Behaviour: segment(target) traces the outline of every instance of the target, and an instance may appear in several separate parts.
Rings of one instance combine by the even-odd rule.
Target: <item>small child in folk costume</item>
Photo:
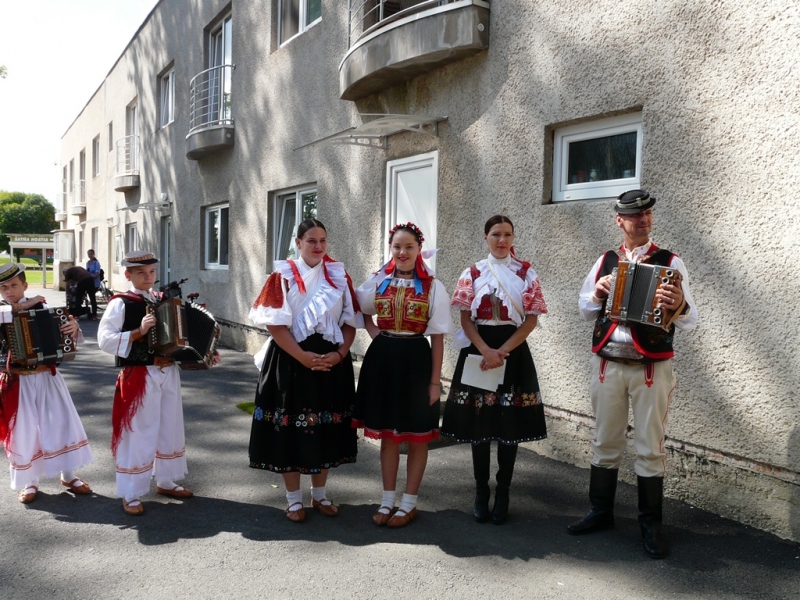
[[[249,449],[250,467],[282,473],[288,505],[284,515],[292,522],[303,522],[306,517],[300,485],[300,474],[311,474],[311,506],[324,516],[337,516],[338,508],[327,498],[326,485],[329,468],[357,461],[357,435],[351,424],[355,393],[353,363],[349,352],[359,321],[359,309],[353,297],[352,286],[342,263],[334,261],[327,256],[327,232],[321,221],[310,219],[299,224],[295,243],[301,257],[297,260],[279,260],[250,312],[251,320],[271,333],[258,382]]]
[[[376,525],[397,528],[406,526],[417,517],[417,497],[426,466],[429,442],[438,438],[444,334],[450,333],[449,297],[442,283],[435,279],[422,260],[423,234],[415,224],[409,223],[393,227],[388,234],[392,260],[357,289],[358,300],[364,315],[377,315],[377,326],[371,316],[365,317],[364,322],[373,340],[366,353],[359,377],[355,426],[364,428],[365,436],[381,440],[381,465],[383,485],[383,499],[372,520]],[[400,445],[408,441],[406,489],[399,507],[395,508]],[[430,335],[430,345],[424,337]]]
[[[453,295],[452,306],[460,311],[462,329],[457,333],[454,347],[461,349],[454,373],[442,423],[442,434],[463,442],[471,442],[476,493],[473,514],[477,522],[489,521],[489,502],[490,448],[492,439],[497,441],[497,486],[491,518],[495,524],[503,524],[507,518],[510,486],[519,443],[546,438],[546,424],[535,366],[526,339],[536,326],[540,315],[548,313],[538,277],[530,264],[516,258],[513,253],[514,228],[507,216],[495,215],[486,222],[484,229],[490,256],[463,271]],[[488,390],[462,383],[466,360],[471,354],[481,357],[479,367],[482,372],[505,366],[504,376],[496,390]]]
[[[3,443],[10,466],[11,489],[17,491],[19,503],[27,504],[36,499],[40,477],[54,477],[60,473],[62,484],[78,495],[91,494],[91,488],[76,475],[76,470],[93,461],[86,434],[63,377],[53,365],[41,365],[30,367],[13,366],[9,364],[3,365],[3,372],[0,376],[0,439]],[[11,262],[0,266],[0,293],[3,299],[0,309],[0,322],[7,324],[13,321],[13,311],[47,308],[43,296],[25,297],[27,286],[23,265]],[[83,337],[77,321],[72,316],[60,329],[77,343],[83,343]]]
[[[147,313],[146,306],[157,304],[161,295],[150,288],[155,283],[157,258],[150,252],[135,251],[127,253],[121,264],[125,267],[125,277],[130,283],[130,291],[111,297],[98,328],[98,344],[102,350],[115,356],[115,364],[122,368],[117,380],[112,413],[112,449],[116,465],[116,493],[122,500],[124,512],[130,515],[142,515],[145,509],[139,498],[149,492],[151,479],[155,476],[158,494],[175,498],[187,498],[193,495],[191,489],[174,482],[187,474],[180,370],[172,358],[150,352],[145,338],[149,330],[156,325],[156,316]]]

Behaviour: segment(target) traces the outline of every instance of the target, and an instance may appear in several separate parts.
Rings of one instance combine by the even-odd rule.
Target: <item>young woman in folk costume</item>
[[[444,334],[451,330],[447,293],[441,282],[435,279],[422,260],[423,233],[412,223],[394,226],[388,233],[392,259],[357,290],[358,300],[365,316],[364,323],[373,340],[367,351],[360,371],[355,426],[364,428],[366,436],[381,440],[381,465],[383,485],[383,497],[379,508],[372,518],[377,526],[404,527],[417,517],[417,497],[427,461],[428,443],[438,438]],[[408,441],[406,490],[399,507],[395,508],[400,445]],[[372,314],[377,315],[377,326],[372,320]],[[430,345],[424,337],[430,335]]]
[[[546,438],[546,426],[535,366],[526,339],[537,325],[538,316],[547,312],[539,280],[529,263],[517,259],[513,253],[514,231],[512,222],[506,216],[496,215],[485,223],[485,238],[490,253],[488,257],[465,270],[460,277],[452,301],[452,306],[460,311],[462,328],[457,334],[454,346],[461,349],[446,404],[441,433],[462,442],[471,442],[476,490],[474,517],[479,523],[490,519],[496,524],[502,524],[507,518],[510,486],[519,443]],[[467,355],[481,355],[480,369],[484,371],[500,367],[505,363],[505,375],[496,391],[489,391],[461,383]],[[493,439],[497,441],[498,472],[494,506],[490,516],[489,507],[490,443]]]
[[[271,334],[258,383],[249,449],[250,466],[279,473],[283,476],[288,504],[285,514],[290,521],[302,522],[306,517],[300,485],[301,474],[311,474],[311,506],[325,516],[337,516],[338,508],[327,498],[326,485],[329,469],[357,461],[357,437],[351,421],[355,397],[354,371],[349,350],[360,322],[359,311],[349,278],[342,263],[333,261],[327,254],[327,234],[325,226],[319,220],[309,219],[299,224],[295,243],[301,257],[297,260],[279,260],[250,311],[250,319],[259,326],[266,327]]]

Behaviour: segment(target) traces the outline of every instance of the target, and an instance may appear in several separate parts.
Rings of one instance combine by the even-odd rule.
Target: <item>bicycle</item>
[[[100,287],[94,292],[100,294],[101,301],[107,304],[113,295],[113,293],[107,286],[107,280],[100,280]]]

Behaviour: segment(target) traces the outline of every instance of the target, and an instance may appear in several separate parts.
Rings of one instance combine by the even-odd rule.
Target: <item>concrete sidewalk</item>
[[[183,373],[189,476],[186,480],[197,496],[182,502],[153,495],[143,498],[147,513],[141,517],[125,516],[114,493],[114,464],[109,450],[111,401],[116,374],[112,359],[96,347],[97,322],[80,321],[87,340],[76,360],[61,367],[89,435],[96,461],[81,473],[95,490],[91,497],[73,497],[54,480],[43,480],[39,497],[31,505],[20,505],[4,481],[0,499],[0,598],[236,598],[384,598],[388,597],[453,598],[800,598],[800,546],[675,501],[665,501],[665,530],[672,547],[671,557],[658,561],[646,558],[639,541],[635,487],[619,484],[617,529],[580,538],[565,534],[566,525],[586,512],[588,472],[520,449],[511,498],[511,515],[506,525],[476,524],[471,517],[473,486],[469,446],[433,445],[420,496],[420,517],[410,527],[394,531],[372,525],[370,518],[381,496],[378,448],[361,442],[358,462],[332,471],[327,490],[341,508],[340,517],[331,520],[311,511],[305,524],[292,524],[283,517],[285,500],[280,476],[246,467],[250,417],[234,405],[253,398],[257,374],[249,355],[223,349],[223,363],[212,371]],[[63,292],[43,291],[52,305],[63,304]],[[307,502],[310,482],[302,478]]]

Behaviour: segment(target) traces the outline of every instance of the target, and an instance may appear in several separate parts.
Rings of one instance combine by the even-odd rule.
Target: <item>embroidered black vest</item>
[[[630,322],[629,327],[635,348],[643,355],[654,360],[665,360],[674,357],[673,345],[674,325],[667,332],[660,328]],[[605,313],[607,299],[605,299],[596,321],[593,333],[592,344],[592,352],[596,353],[607,343],[618,323],[608,318]],[[620,258],[616,252],[610,251],[605,253],[596,277],[596,281],[603,276],[611,274],[614,268],[618,266]],[[666,250],[659,249],[641,262],[663,266],[669,266],[674,254]]]
[[[141,338],[132,342],[130,351],[127,357],[115,356],[115,366],[120,367],[132,365],[153,365],[156,354],[155,352],[151,352],[145,338]],[[146,315],[147,302],[134,300],[121,294],[119,297],[125,305],[125,314],[122,331],[132,331],[140,327],[142,320]]]

